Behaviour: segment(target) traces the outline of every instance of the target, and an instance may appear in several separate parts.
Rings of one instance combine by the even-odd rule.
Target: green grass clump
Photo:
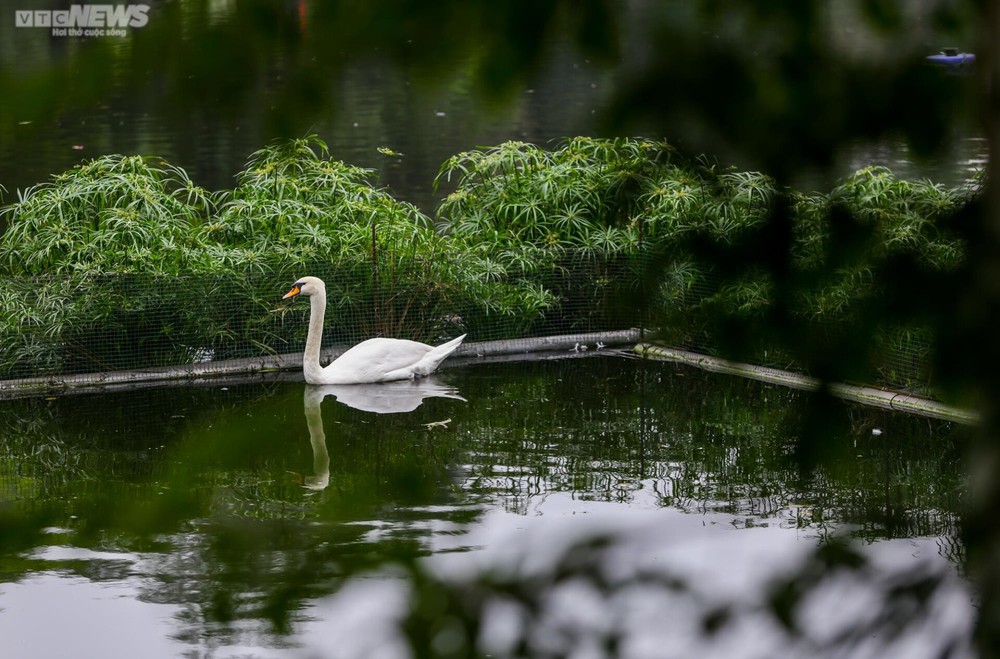
[[[433,342],[466,331],[506,328],[509,335],[516,335],[533,322],[550,302],[545,293],[524,282],[507,282],[494,277],[494,262],[486,255],[434,230],[433,222],[413,205],[399,200],[372,184],[373,172],[330,159],[326,145],[315,137],[273,144],[253,154],[238,178],[236,189],[217,195],[218,213],[200,229],[199,237],[206,246],[202,254],[207,264],[223,263],[235,278],[230,286],[247,300],[242,306],[259,310],[246,318],[259,342],[281,351],[301,345],[307,323],[308,307],[298,304],[280,315],[274,314],[274,281],[287,285],[307,273],[326,279],[330,309],[327,341],[344,344],[380,334]]]
[[[232,190],[211,195],[193,185],[180,168],[154,167],[141,158],[106,155],[22,193],[20,201],[2,210],[9,229],[0,238],[0,372],[6,377],[133,368],[299,350],[304,340],[309,306],[279,303],[281,295],[296,278],[310,273],[327,279],[330,307],[327,324],[328,346],[383,334],[433,342],[464,332],[491,332],[494,338],[523,335],[552,303],[551,293],[526,281],[501,281],[490,256],[437,232],[427,215],[372,185],[373,172],[331,159],[325,143],[314,136],[270,145],[253,154]]]
[[[960,267],[964,257],[964,243],[948,228],[948,222],[970,199],[970,190],[946,188],[928,181],[902,181],[883,166],[862,169],[838,184],[828,195],[784,191],[783,209],[767,208],[775,200],[760,194],[758,209],[746,208],[735,229],[719,235],[710,220],[702,229],[725,255],[727,247],[752,265],[720,275],[718,261],[709,264],[690,256],[681,240],[676,261],[663,282],[661,304],[668,310],[673,341],[690,342],[700,349],[714,350],[720,343],[736,344],[742,358],[780,365],[823,362],[859,363],[851,372],[857,379],[922,391],[929,389],[929,367],[933,330],[924,318],[888,323],[885,309],[904,294],[915,295],[898,281],[900,274],[916,268],[927,273],[948,273]],[[770,212],[785,212],[790,230],[791,262],[787,264],[779,293],[773,273],[765,267],[766,257],[754,261],[752,249],[767,250],[767,243],[761,239]],[[780,312],[797,323],[797,336],[775,339],[749,331],[736,335],[736,327],[765,327]],[[792,346],[791,351],[773,352],[776,342]]]
[[[7,228],[0,240],[0,270],[10,276],[31,276],[76,273],[137,272],[173,274],[183,267],[193,243],[191,239],[192,229],[203,221],[209,210],[209,199],[206,192],[192,183],[183,170],[171,166],[155,167],[142,157],[103,156],[83,164],[44,183],[20,192],[18,202],[0,209],[0,217]]]
[[[547,308],[544,319],[534,327],[535,331],[588,331],[635,325],[641,321],[641,303],[637,303],[644,225],[641,193],[649,177],[679,157],[667,143],[633,139],[607,140],[577,137],[549,151],[523,142],[508,142],[492,148],[460,153],[442,164],[435,185],[454,188],[441,203],[437,215],[440,228],[471,252],[488,262],[488,269],[498,282],[532,282],[539,287],[539,302]]]
[[[199,245],[192,235],[210,210],[210,197],[178,168],[154,165],[140,157],[105,156],[83,164],[47,182],[21,192],[18,201],[0,210],[6,230],[0,238],[0,370],[12,375],[126,368],[136,363],[135,354],[147,354],[142,366],[185,361],[196,348],[185,320],[189,316],[191,291],[156,284],[164,278],[188,272]]]
[[[806,194],[779,188],[767,175],[720,168],[706,161],[686,159],[666,143],[649,140],[573,138],[548,151],[519,141],[459,154],[445,162],[436,183],[455,187],[441,204],[437,218],[448,233],[490,257],[498,279],[532,279],[554,294],[558,305],[546,315],[560,325],[594,326],[586,317],[592,314],[627,325],[652,316],[670,341],[708,351],[733,350],[742,357],[784,365],[805,355],[773,352],[774,337],[765,333],[776,314],[787,314],[807,329],[797,340],[802,352],[830,346],[832,352],[859,348],[843,343],[851,328],[872,322],[872,307],[891,294],[884,285],[885,272],[903,259],[939,273],[958,267],[963,257],[962,242],[941,227],[969,199],[969,192],[922,181],[900,181],[886,168],[870,167],[853,174],[827,194]],[[880,378],[915,386],[926,384],[926,369],[909,368],[927,356],[928,328],[915,321],[909,325],[877,326],[864,350]],[[773,263],[770,255],[784,250],[773,241],[788,241],[791,263]]]

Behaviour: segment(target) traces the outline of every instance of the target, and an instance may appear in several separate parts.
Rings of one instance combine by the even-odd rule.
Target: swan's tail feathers
[[[446,356],[459,347],[459,346],[467,335],[464,334],[434,348],[433,352],[442,351],[445,356]]]
[[[458,337],[440,345],[434,347],[428,352],[414,371],[414,376],[419,377],[429,374],[435,370],[440,364],[446,358],[455,350],[459,347],[466,335],[464,334]]]

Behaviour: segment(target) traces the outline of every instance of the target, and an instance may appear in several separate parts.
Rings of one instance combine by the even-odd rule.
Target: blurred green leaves
[[[974,4],[933,2],[913,8],[892,2],[815,2],[739,3],[699,2],[519,1],[502,3],[445,1],[434,4],[352,0],[278,3],[252,0],[223,4],[200,0],[155,4],[145,27],[134,29],[126,40],[96,39],[66,42],[65,53],[54,47],[44,68],[19,70],[16,46],[33,44],[29,32],[13,30],[10,50],[0,50],[0,126],[28,119],[42,126],[73,109],[106,105],[122,84],[138,98],[157,99],[157,114],[180,130],[203,117],[224,117],[238,107],[260,106],[263,140],[304,134],[324,113],[337,110],[336,79],[351,62],[388,59],[423,85],[439,85],[470,77],[474,97],[487,106],[522,89],[551,53],[553,43],[565,43],[615,74],[616,85],[605,113],[607,131],[616,134],[652,133],[677,143],[688,153],[709,153],[748,169],[761,169],[779,180],[830,165],[842,149],[855,141],[902,137],[924,155],[942,151],[953,136],[952,126],[972,120],[972,79],[945,75],[924,64],[923,57],[945,45],[971,44]]]

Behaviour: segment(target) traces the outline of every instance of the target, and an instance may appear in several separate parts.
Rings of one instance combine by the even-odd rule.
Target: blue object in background
[[[957,70],[971,70],[975,64],[976,58],[974,54],[960,52],[954,48],[947,48],[938,53],[927,57],[928,62]]]

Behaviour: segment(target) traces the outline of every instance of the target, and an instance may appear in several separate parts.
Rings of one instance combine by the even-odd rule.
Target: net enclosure
[[[310,309],[304,300],[281,300],[298,276],[289,273],[282,276],[254,274],[236,277],[155,276],[147,274],[70,275],[7,279],[0,283],[0,396],[74,385],[203,377],[300,368]],[[464,354],[523,352],[535,349],[581,349],[619,346],[645,339],[709,355],[726,354],[714,313],[721,299],[732,292],[724,281],[704,276],[684,281],[669,276],[651,287],[648,255],[631,254],[609,259],[585,251],[566,252],[543,271],[480,283],[472,294],[454,282],[440,281],[426,263],[414,262],[408,272],[375,270],[369,261],[351,270],[314,264],[304,270],[327,282],[328,306],[323,341],[325,360],[367,337],[388,336],[437,343],[467,333]],[[868,344],[874,359],[869,383],[926,395],[931,388],[930,357],[933,336],[925,327],[902,327],[876,334]],[[743,357],[754,364],[804,372],[795,354],[766,345]],[[845,324],[814,323],[815,341],[839,344],[852,329]],[[521,295],[519,307],[510,297]]]
[[[298,276],[252,275],[228,278],[134,274],[77,275],[11,279],[0,282],[0,390],[11,392],[73,384],[102,383],[146,378],[169,379],[299,367],[309,319],[309,304],[302,299],[281,300]],[[626,259],[610,261],[577,254],[567,256],[533,281],[492,281],[476,287],[477,297],[453,282],[430,279],[428,264],[414,263],[411,272],[376,272],[368,262],[353,271],[315,264],[299,274],[317,275],[326,282],[328,305],[322,345],[327,356],[374,335],[439,343],[464,333],[473,352],[526,351],[528,338],[561,337],[558,346],[605,342],[638,341],[638,334],[615,332],[642,326],[642,311],[634,304],[635,266]],[[508,299],[519,294],[520,307]],[[540,298],[532,304],[525,291]]]
[[[466,345],[518,341],[563,336],[574,346],[605,333],[636,329],[671,346],[794,371],[860,355],[852,379],[923,393],[933,391],[930,358],[934,328],[918,320],[867,322],[887,289],[877,274],[886,264],[909,258],[931,272],[950,272],[962,264],[964,245],[940,220],[955,215],[976,191],[900,180],[883,167],[861,169],[827,194],[807,194],[781,188],[763,173],[741,172],[686,157],[662,140],[572,138],[548,150],[517,141],[457,154],[443,164],[435,181],[443,196],[433,218],[381,188],[373,172],[332,159],[323,141],[314,136],[270,145],[251,155],[234,188],[211,193],[195,185],[180,168],[133,156],[101,156],[25,191],[0,213],[0,391],[113,379],[142,371],[177,377],[294,366],[304,344],[309,305],[280,299],[296,279],[309,274],[324,279],[329,296],[323,346],[335,350],[377,335],[437,343],[466,333]],[[791,300],[782,297],[789,287],[764,266],[774,228],[786,227],[787,270],[803,284]],[[784,304],[795,321],[795,341],[762,330],[776,306]]]

